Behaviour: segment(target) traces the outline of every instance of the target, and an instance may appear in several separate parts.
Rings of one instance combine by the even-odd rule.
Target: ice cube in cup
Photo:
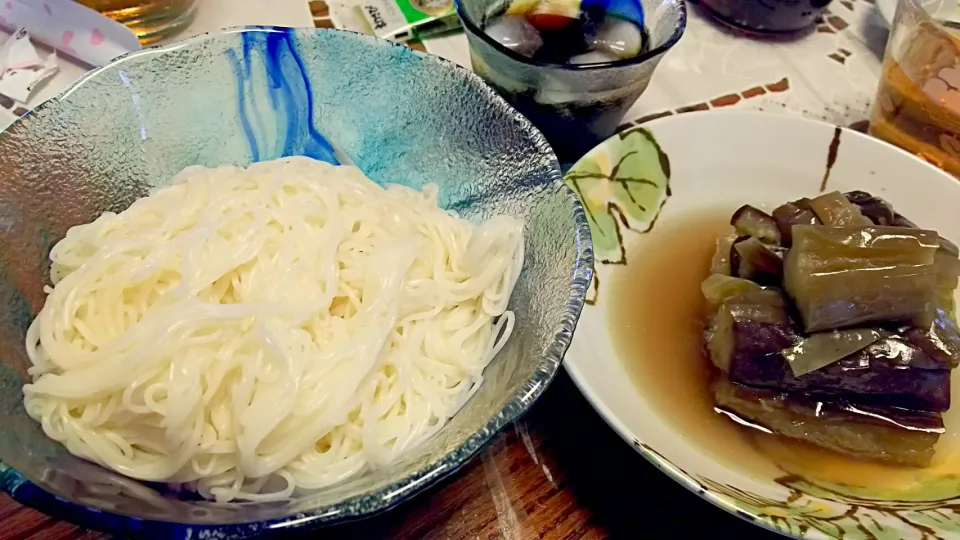
[[[485,33],[506,48],[528,57],[533,57],[537,50],[543,45],[543,41],[538,30],[524,16],[516,15],[506,15],[494,21],[485,27]]]

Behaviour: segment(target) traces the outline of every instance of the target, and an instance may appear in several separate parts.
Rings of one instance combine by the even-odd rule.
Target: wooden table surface
[[[646,462],[595,414],[562,369],[552,386],[524,418],[500,435],[490,446],[454,476],[392,511],[352,524],[302,532],[283,538],[509,539],[569,539],[666,537],[687,539],[708,538],[779,538],[721,511],[691,493]],[[0,540],[97,540],[108,536],[42,515],[3,496],[0,500]]]

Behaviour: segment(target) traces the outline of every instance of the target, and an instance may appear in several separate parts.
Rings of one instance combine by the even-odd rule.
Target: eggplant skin
[[[960,257],[960,248],[953,242],[941,236],[939,237],[940,247],[940,251],[941,251],[955,258]]]
[[[781,351],[799,339],[798,328],[788,314],[786,303],[779,291],[773,288],[743,293],[726,299],[720,307],[707,334],[707,349],[712,363],[723,371],[728,371],[730,366],[750,362],[754,358],[770,354],[779,355]]]
[[[737,210],[731,217],[730,224],[735,228],[738,235],[745,236],[751,236],[766,244],[779,246],[781,243],[781,234],[776,222],[773,217],[759,209],[750,205],[744,205]]]
[[[783,280],[783,255],[779,252],[781,248],[765,244],[756,237],[742,237],[733,244],[731,252],[731,262],[735,261],[736,277],[753,281],[762,284],[779,286]],[[732,262],[731,269],[735,268]]]
[[[956,368],[960,362],[960,329],[951,317],[944,310],[938,310],[938,315],[928,329],[924,330],[919,328],[911,327],[901,330],[905,339],[918,348],[931,358],[941,363],[943,368],[948,369]]]
[[[713,389],[718,412],[734,416],[741,420],[740,424],[753,425],[788,438],[804,441],[821,447],[858,458],[869,459],[891,464],[919,467],[928,466],[934,454],[934,447],[944,429],[941,416],[937,413],[871,408],[840,403],[829,403],[791,394],[742,386],[721,378],[715,381]]]
[[[926,411],[944,411],[950,408],[950,367],[928,355],[919,347],[896,335],[879,341],[830,365],[798,377],[793,375],[788,363],[778,353],[747,357],[741,354],[732,354],[728,372],[731,380],[744,385],[796,392],[827,399],[841,398],[866,404]]]
[[[896,213],[891,205],[883,199],[872,195],[863,191],[852,191],[844,194],[844,195],[850,202],[858,206],[862,214],[871,220],[874,224],[885,226],[891,226],[896,224]]]
[[[790,247],[792,243],[792,227],[796,225],[813,225],[820,224],[819,220],[812,210],[807,207],[803,208],[794,203],[786,203],[774,209],[773,216],[781,236],[781,244],[786,247]]]

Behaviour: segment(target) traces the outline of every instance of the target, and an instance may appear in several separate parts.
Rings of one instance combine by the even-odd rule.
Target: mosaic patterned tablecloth
[[[806,35],[787,41],[756,40],[729,32],[706,18],[696,5],[691,5],[687,29],[679,44],[665,56],[647,90],[627,114],[625,125],[671,114],[724,107],[733,107],[802,115],[842,125],[863,125],[875,92],[888,31],[872,0],[834,0],[816,27]],[[412,45],[452,60],[466,67],[470,67],[466,38],[460,32]],[[319,0],[310,3],[316,26],[332,27],[326,4]]]
[[[864,121],[875,91],[888,32],[872,0],[834,0],[817,27],[809,34],[790,41],[759,41],[728,32],[705,18],[696,5],[691,5],[687,30],[679,44],[665,56],[647,90],[625,117],[627,124],[669,114],[722,107],[734,107],[799,114],[843,125],[849,125]],[[466,38],[460,32],[410,45],[414,48],[440,55],[470,68]],[[315,26],[333,27],[327,6],[322,0],[308,2]],[[64,81],[58,81],[30,101],[38,102],[51,96],[83,71],[66,64]],[[24,111],[21,106],[0,95],[0,128]],[[291,22],[300,21],[299,14],[286,15]]]

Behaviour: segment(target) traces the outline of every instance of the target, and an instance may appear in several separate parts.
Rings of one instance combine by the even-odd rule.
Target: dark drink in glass
[[[494,0],[459,0],[458,9],[469,39],[473,70],[543,132],[562,162],[571,162],[614,133],[624,115],[644,90],[660,58],[681,36],[685,27],[685,8],[680,0],[606,2],[602,6],[552,0],[518,0],[510,3]],[[656,17],[645,17],[644,13],[656,13]]]
[[[764,34],[786,34],[798,32],[811,27],[827,6],[831,0],[699,0],[700,5],[713,17],[726,24],[749,33]]]

